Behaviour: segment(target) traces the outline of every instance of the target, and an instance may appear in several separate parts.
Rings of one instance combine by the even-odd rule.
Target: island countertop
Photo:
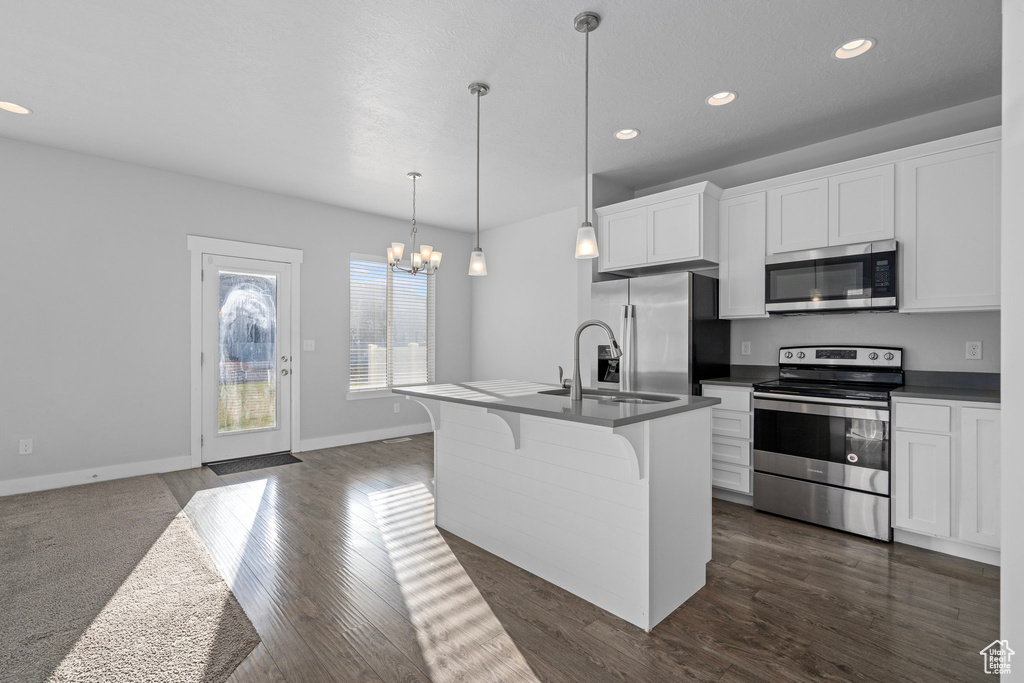
[[[554,419],[614,428],[707,407],[720,403],[720,399],[697,396],[673,396],[673,400],[640,404],[615,402],[610,397],[587,398],[574,402],[566,395],[552,395],[539,392],[560,390],[559,386],[513,380],[490,380],[464,383],[413,386],[392,389],[393,393],[416,398],[435,400]]]

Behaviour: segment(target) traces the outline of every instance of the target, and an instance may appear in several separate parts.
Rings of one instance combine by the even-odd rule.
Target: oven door
[[[890,439],[889,407],[865,407],[773,398],[771,394],[754,393],[754,467],[756,471],[885,495],[889,493]]]

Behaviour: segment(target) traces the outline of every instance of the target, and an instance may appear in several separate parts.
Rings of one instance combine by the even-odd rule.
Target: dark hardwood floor
[[[997,637],[999,569],[902,545],[884,544],[752,511],[746,507],[715,501],[714,540],[707,585],[649,634],[432,525],[432,438],[427,434],[401,444],[371,443],[299,454],[305,462],[220,477],[207,468],[161,475],[190,518],[263,640],[229,681],[576,681],[653,681],[986,680],[979,651]]]

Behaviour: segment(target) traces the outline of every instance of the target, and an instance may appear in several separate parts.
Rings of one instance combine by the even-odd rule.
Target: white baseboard
[[[191,468],[191,458],[188,454],[159,460],[135,462],[109,466],[0,481],[0,496],[6,496],[37,491],[66,487],[101,481],[182,470]]]
[[[432,432],[432,425],[428,422],[359,432],[300,440],[300,452],[337,447],[354,444]]]
[[[712,487],[712,493],[713,498],[748,506],[753,506],[753,496],[716,487]]]
[[[894,529],[894,541],[917,547],[976,561],[1000,567],[1000,551],[993,549],[976,546],[951,539],[944,539],[899,529]]]

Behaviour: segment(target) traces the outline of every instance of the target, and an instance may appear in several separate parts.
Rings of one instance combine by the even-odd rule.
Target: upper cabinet
[[[603,272],[637,268],[642,266],[675,263],[692,263],[698,266],[714,265],[718,263],[719,250],[718,235],[718,213],[721,190],[709,182],[694,185],[597,209],[598,223],[599,270]]]
[[[828,179],[828,246],[852,244],[893,239],[895,232],[895,197],[894,164],[881,166],[833,176]]]
[[[767,231],[768,253],[774,254],[865,242],[893,239],[895,214],[894,164],[887,164],[768,190],[768,216]]]
[[[828,246],[828,179],[821,179],[780,188],[769,190],[767,194],[768,210],[767,233],[768,253],[775,254],[786,252],[820,248]]]
[[[937,153],[898,163],[899,193],[899,217],[897,235],[901,250],[902,288],[900,294],[900,311],[945,311],[999,309],[1000,300],[1000,143],[996,141]]]
[[[719,314],[722,319],[765,317],[765,255],[766,233],[766,192],[760,192],[749,195],[720,201],[720,249]]]

